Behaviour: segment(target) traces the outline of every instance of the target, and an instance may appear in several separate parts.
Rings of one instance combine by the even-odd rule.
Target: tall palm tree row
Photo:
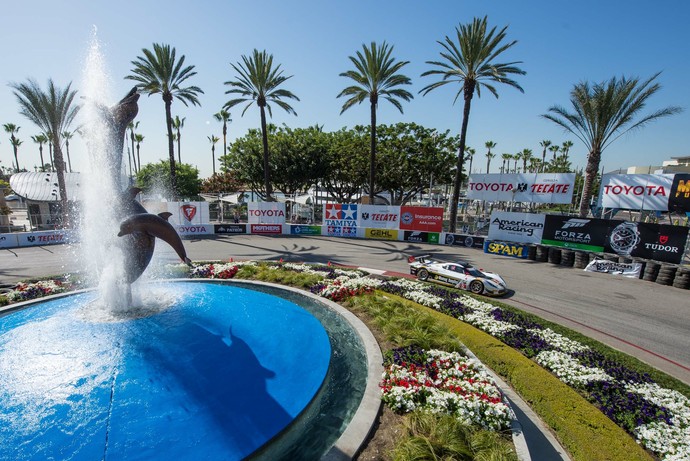
[[[39,145],[39,153],[41,165],[40,166],[40,170],[42,173],[45,169],[45,165],[43,155],[43,144],[47,143],[48,139],[44,134],[40,134],[32,136],[32,140]]]
[[[63,224],[68,224],[67,194],[64,175],[65,167],[61,147],[62,133],[68,130],[74,119],[81,108],[73,102],[77,91],[71,90],[71,82],[63,89],[56,87],[52,80],[48,80],[46,92],[34,81],[30,79],[25,83],[18,84],[14,82],[10,84],[20,106],[20,113],[26,117],[35,124],[46,134],[53,147],[53,153],[58,179],[58,186],[63,215]]]
[[[490,169],[491,159],[495,157],[497,155],[491,152],[492,148],[496,147],[496,143],[492,141],[488,141],[484,143],[487,150],[486,156],[487,160],[487,164],[486,173],[488,174],[490,173]]]
[[[638,129],[655,120],[682,112],[681,107],[669,106],[644,115],[640,115],[649,99],[660,90],[661,86],[656,80],[660,73],[656,73],[646,81],[638,78],[616,77],[599,83],[581,82],[574,86],[570,94],[571,110],[559,105],[553,105],[543,117],[552,121],[574,135],[584,143],[588,151],[587,164],[585,170],[584,186],[579,208],[579,217],[586,217],[589,211],[593,182],[598,172],[602,153],[611,143],[630,131]]]
[[[214,177],[216,173],[215,168],[215,145],[219,140],[218,136],[212,135],[207,137],[211,145],[212,156],[213,172]]]
[[[181,130],[184,126],[184,123],[186,119],[185,117],[181,118],[179,116],[175,116],[172,123],[172,126],[175,131],[175,140],[177,141],[178,159],[178,163],[182,164],[181,159]]]
[[[68,171],[72,173],[71,160],[69,150],[69,143],[70,139],[72,139],[74,133],[69,131],[64,131],[62,134],[63,138],[65,141],[65,148],[67,157],[67,161]]]
[[[505,41],[507,26],[498,31],[494,27],[489,30],[486,15],[483,19],[476,18],[469,24],[462,24],[456,27],[454,38],[446,36],[444,41],[437,41],[443,49],[440,53],[442,60],[436,61],[427,61],[434,69],[424,72],[421,76],[440,76],[439,80],[424,87],[420,92],[425,95],[431,91],[451,83],[460,85],[454,100],[462,95],[464,101],[457,166],[455,174],[453,193],[450,208],[450,233],[455,232],[462,171],[471,103],[475,93],[479,98],[483,87],[496,97],[499,97],[494,84],[502,83],[524,92],[523,88],[510,76],[517,75],[524,75],[525,71],[516,66],[520,61],[501,63],[495,62],[498,57],[515,45],[517,41]]]
[[[274,66],[272,54],[254,49],[251,56],[242,55],[242,62],[230,65],[236,73],[235,80],[226,81],[224,84],[232,87],[224,93],[238,96],[225,102],[224,109],[229,109],[241,103],[247,103],[242,112],[242,116],[254,102],[260,109],[263,155],[265,191],[267,201],[272,201],[272,186],[270,180],[268,139],[265,110],[272,117],[271,104],[275,104],[290,114],[297,115],[295,111],[284,99],[293,99],[299,101],[299,98],[289,91],[279,87],[293,76],[284,76],[279,64]]]
[[[227,155],[227,127],[228,123],[232,121],[230,112],[222,109],[213,116],[218,121],[223,123],[222,133],[223,135],[223,156]],[[215,174],[215,161],[213,166]]]
[[[5,123],[3,127],[6,133],[10,134],[10,144],[12,145],[15,159],[15,172],[18,173],[20,168],[18,162],[18,148],[22,142],[15,135],[19,132],[20,127],[14,124],[10,123]]]
[[[394,47],[384,41],[380,46],[374,41],[368,46],[363,43],[361,51],[357,51],[356,55],[348,57],[355,68],[342,73],[339,75],[350,79],[355,83],[341,91],[337,97],[348,97],[341,109],[341,114],[352,106],[368,100],[370,104],[370,163],[369,186],[369,203],[374,205],[376,158],[376,117],[379,98],[387,100],[403,114],[402,105],[399,100],[409,101],[414,98],[412,94],[399,86],[411,84],[411,80],[405,75],[398,73],[410,61],[396,61],[392,55]]]
[[[183,54],[178,60],[175,48],[165,44],[153,43],[153,51],[146,49],[142,50],[143,56],[138,56],[136,60],[132,62],[133,68],[130,75],[126,76],[125,79],[137,81],[137,89],[146,93],[150,96],[154,94],[160,94],[165,104],[165,110],[169,157],[170,162],[171,193],[174,200],[178,198],[173,136],[172,128],[173,124],[171,106],[174,99],[179,99],[186,107],[190,104],[200,106],[198,96],[204,93],[198,86],[184,86],[190,78],[196,75],[193,65],[185,66],[185,58]]]
[[[501,169],[501,173],[509,173],[510,167],[510,160],[512,159],[512,155],[508,153],[503,153],[502,155],[501,153],[501,158],[503,161]],[[506,171],[506,161],[508,164],[508,168]]]
[[[145,137],[141,134],[137,132],[134,136],[134,140],[136,141],[136,164],[137,162],[139,166],[137,171],[141,171],[140,154],[140,144],[144,141]],[[132,154],[134,157],[134,152]]]
[[[545,158],[547,149],[551,146],[552,142],[549,140],[542,140],[539,145],[543,148],[542,153],[542,160],[541,158],[542,164],[542,173],[546,163]]]

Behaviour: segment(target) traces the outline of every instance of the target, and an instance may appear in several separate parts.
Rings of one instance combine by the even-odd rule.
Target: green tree
[[[569,141],[564,141],[562,144],[561,150],[566,159],[567,161],[568,159],[570,149],[574,144],[573,142],[568,140]]]
[[[19,173],[20,169],[18,161],[18,148],[22,142],[14,135],[19,132],[20,127],[15,125],[11,123],[3,124],[4,129],[6,133],[10,134],[10,142],[13,148],[13,152],[14,152],[16,172]]]
[[[193,65],[184,66],[185,58],[184,54],[177,60],[175,48],[169,45],[153,43],[153,52],[147,49],[142,50],[143,56],[139,56],[131,63],[134,67],[126,79],[137,81],[137,88],[150,96],[154,94],[161,94],[165,107],[166,124],[168,139],[170,178],[170,186],[173,199],[177,199],[178,195],[173,139],[171,107],[173,99],[178,99],[187,107],[189,103],[199,106],[198,95],[204,93],[198,86],[189,86],[183,87],[188,79],[196,75]]]
[[[528,162],[532,159],[533,155],[533,153],[531,149],[529,149],[525,148],[520,154],[520,158],[523,162],[523,173],[527,173],[527,166]]]
[[[181,118],[181,120],[179,116],[175,116],[173,120],[172,126],[175,131],[174,137],[177,142],[178,158],[178,162],[181,163],[181,129],[184,127],[185,117]]]
[[[210,177],[203,180],[201,187],[201,192],[206,193],[213,194],[237,192],[244,186],[235,172],[227,171],[219,174],[214,174]]]
[[[490,166],[491,160],[497,155],[493,153],[491,151],[492,148],[496,147],[496,143],[492,141],[488,141],[484,144],[487,149],[486,157],[487,159],[487,166],[486,173],[489,174],[490,170]]]
[[[231,65],[236,73],[236,80],[227,81],[223,84],[232,87],[224,93],[239,96],[226,102],[224,108],[229,109],[240,103],[248,102],[241,114],[243,115],[250,106],[255,103],[260,108],[264,178],[265,198],[268,202],[273,200],[270,170],[268,136],[266,125],[266,109],[272,118],[271,104],[275,104],[287,112],[296,115],[295,111],[284,99],[293,99],[299,101],[299,98],[289,91],[279,87],[287,80],[293,76],[284,76],[279,64],[274,67],[273,56],[264,51],[254,49],[251,56],[242,55],[242,61]]]
[[[549,148],[549,152],[550,150],[553,154],[552,161],[555,162],[557,157],[557,155],[560,150],[560,146],[556,145],[551,145]]]
[[[471,174],[472,170],[473,158],[476,152],[474,148],[467,146],[465,148],[465,159],[469,161],[469,163],[467,171],[468,176]]]
[[[216,173],[215,164],[215,145],[219,140],[218,136],[212,135],[207,137],[210,143],[211,143],[212,159],[213,171],[213,175],[217,174]]]
[[[343,129],[328,134],[325,172],[321,178],[321,183],[329,193],[340,203],[350,203],[366,183],[368,178],[367,169],[368,159],[370,151],[368,142],[370,138],[369,127],[359,125],[351,129]]]
[[[137,174],[136,179],[137,186],[147,193],[153,190],[169,190],[171,183],[171,178],[169,161],[162,160],[158,163],[150,163],[141,168]],[[182,163],[183,164],[176,163],[176,173],[179,195],[180,197],[189,199],[198,197],[201,187],[202,182],[199,176],[199,171],[191,165]]]
[[[481,89],[485,88],[496,97],[498,96],[494,83],[506,84],[524,92],[521,86],[515,81],[511,79],[511,75],[522,75],[526,73],[515,65],[521,62],[498,63],[494,61],[503,53],[515,45],[517,41],[505,42],[507,26],[497,32],[495,27],[487,32],[487,17],[481,19],[475,18],[472,23],[456,27],[455,41],[446,35],[445,41],[437,41],[444,49],[440,54],[444,61],[426,61],[437,68],[423,72],[422,76],[437,75],[442,79],[423,88],[420,92],[424,95],[435,89],[450,83],[459,83],[461,87],[456,94],[455,101],[462,94],[464,103],[456,172],[450,210],[450,232],[455,232],[459,197],[464,159],[467,129],[472,99],[476,90],[477,97],[481,97]]]
[[[222,131],[223,137],[223,155],[227,155],[227,126],[229,122],[231,123],[232,121],[230,112],[223,109],[221,109],[218,113],[214,114],[214,118],[218,121],[223,123],[223,127]]]
[[[366,100],[370,102],[370,163],[369,186],[369,203],[374,204],[376,164],[376,113],[380,97],[388,101],[403,113],[402,105],[399,100],[409,101],[414,97],[411,93],[399,87],[403,85],[410,85],[411,81],[407,76],[397,73],[410,61],[397,61],[392,57],[393,47],[384,41],[380,47],[375,42],[371,42],[370,46],[362,45],[362,50],[349,58],[355,69],[341,73],[340,77],[346,77],[354,81],[355,83],[341,91],[337,97],[348,97],[341,110],[341,114],[355,104],[359,104]]]
[[[48,81],[47,91],[44,92],[36,82],[30,79],[27,83],[18,84],[14,83],[9,84],[12,88],[20,106],[20,113],[37,125],[48,136],[49,142],[53,147],[53,155],[58,177],[58,186],[63,216],[63,223],[68,224],[67,194],[64,175],[65,167],[61,147],[61,141],[62,133],[68,129],[76,116],[80,107],[73,104],[76,92],[70,89],[71,83],[63,90],[55,86],[52,80]]]
[[[40,135],[36,135],[32,136],[32,140],[36,143],[39,144],[39,152],[41,163],[40,171],[45,171],[44,169],[45,165],[43,155],[43,144],[47,143],[48,139],[44,134],[38,134]]]

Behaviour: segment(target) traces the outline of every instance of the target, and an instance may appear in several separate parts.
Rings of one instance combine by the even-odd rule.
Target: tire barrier
[[[575,254],[573,250],[567,249],[562,249],[561,252],[561,258],[560,265],[562,266],[569,267],[573,267],[574,265]]]
[[[536,256],[536,261],[542,262],[546,262],[548,258],[549,251],[547,246],[541,245],[537,245],[536,247],[536,251],[535,258]]]
[[[661,265],[657,262],[649,261],[646,265],[644,273],[642,279],[648,281],[656,281],[659,271]]]
[[[628,264],[633,262],[633,258],[626,256],[619,256],[618,258],[618,262]]]
[[[560,264],[561,260],[561,249],[557,247],[549,247],[548,250],[548,262],[556,265]]]
[[[528,259],[534,261],[536,260],[537,248],[537,246],[535,245],[529,245],[528,248]]]
[[[659,270],[657,277],[655,281],[658,284],[670,286],[673,282],[678,268],[677,266],[669,265],[662,265]]]
[[[589,255],[587,252],[583,251],[575,251],[574,262],[573,267],[580,269],[582,269],[586,268],[589,262]]]
[[[640,258],[633,258],[633,263],[637,263],[641,265],[640,270],[639,279],[641,280],[643,277],[645,269],[648,261]]]
[[[690,270],[688,269],[679,268],[676,273],[672,286],[677,288],[684,289],[690,289]]]
[[[603,258],[604,259],[609,261],[618,263],[619,262],[619,258],[617,255],[605,254]]]

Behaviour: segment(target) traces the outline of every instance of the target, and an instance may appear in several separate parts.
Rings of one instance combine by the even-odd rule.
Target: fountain
[[[364,439],[379,406],[370,402],[362,424],[361,400],[379,401],[376,385],[370,385],[381,356],[370,334],[355,317],[338,306],[293,290],[245,282],[182,280],[141,284],[137,281],[150,262],[156,237],[168,242],[184,262],[189,262],[182,243],[164,216],[151,215],[135,200],[136,188],[122,192],[121,164],[124,127],[136,116],[138,95],[134,89],[112,108],[99,102],[100,88],[87,96],[86,112],[92,111],[86,134],[93,165],[109,165],[95,181],[88,181],[82,224],[81,245],[88,257],[83,264],[99,277],[98,288],[16,305],[0,313],[0,459],[68,459],[72,460],[115,459],[291,459],[317,459],[329,450],[354,455],[353,447],[343,448],[336,440],[344,433]],[[95,43],[87,65],[87,74],[103,64]],[[135,302],[129,286],[140,284]],[[88,174],[95,178],[100,168],[92,167]],[[102,72],[88,81],[104,81]],[[353,417],[358,422],[347,427]]]

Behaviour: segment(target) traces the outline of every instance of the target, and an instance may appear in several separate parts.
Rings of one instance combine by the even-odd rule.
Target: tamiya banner
[[[472,174],[469,179],[467,197],[473,199],[489,201],[505,201],[566,204],[571,203],[575,180],[575,173],[524,173],[522,174]]]
[[[546,215],[544,225],[541,242],[542,244],[589,251],[596,252],[603,252],[612,227],[624,222],[619,220],[611,220],[591,218],[580,218],[568,216],[550,215]]]
[[[400,210],[400,206],[372,205],[359,205],[359,226],[366,228],[391,229],[398,229],[399,224]]]
[[[440,207],[428,207],[402,206],[400,209],[400,224],[399,229],[404,230],[415,230],[431,232],[442,232],[443,226],[443,215],[444,209]]]
[[[669,207],[669,200],[674,178],[674,174],[609,174],[602,177],[600,192],[600,205],[604,208],[668,211]]]
[[[326,231],[326,235],[340,237],[357,237],[358,219],[358,204],[340,204],[328,203],[323,205],[324,226]]]
[[[539,243],[541,242],[545,219],[545,215],[541,214],[527,213],[519,213],[495,211],[491,213],[488,237],[491,240],[525,243]]]
[[[631,278],[639,278],[641,269],[641,263],[620,263],[596,258],[587,265],[584,271],[616,274]]]
[[[248,202],[248,222],[251,224],[284,224],[286,220],[285,203],[279,202]]]

